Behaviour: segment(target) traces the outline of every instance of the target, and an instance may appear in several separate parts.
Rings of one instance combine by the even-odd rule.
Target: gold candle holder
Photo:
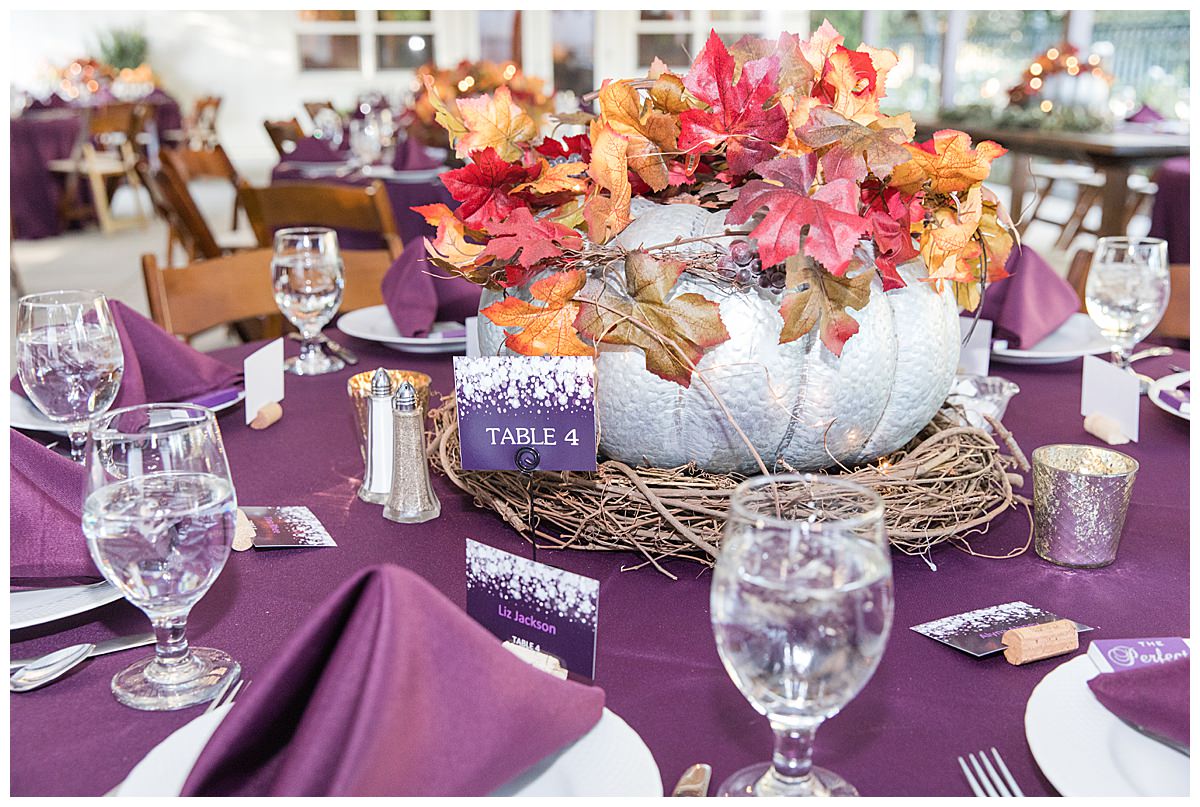
[[[360,452],[365,462],[367,446],[368,404],[371,391],[371,380],[375,370],[358,373],[347,380],[347,392],[353,406]],[[431,378],[426,374],[414,371],[400,370],[386,370],[391,380],[393,390],[398,389],[401,383],[408,381],[416,391],[418,407],[422,413],[427,412],[431,385]]]
[[[1072,568],[1096,568],[1109,565],[1115,560],[1133,485],[1139,466],[1136,460],[1118,451],[1087,445],[1054,444],[1036,448],[1032,455],[1034,486],[1034,547],[1038,555],[1051,563]]]

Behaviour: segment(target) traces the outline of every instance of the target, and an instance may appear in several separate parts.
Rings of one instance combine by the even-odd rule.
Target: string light
[[[1040,104],[1040,108],[1042,112],[1047,113],[1051,111],[1053,107],[1053,103],[1049,99],[1043,100]]]
[[[1043,79],[1035,77],[1030,80],[1029,85],[1031,89],[1035,91],[1041,88],[1043,84]]]
[[[1099,65],[1100,61],[1100,56],[1097,54],[1092,54],[1088,59],[1088,63],[1094,66]]]
[[[1078,75],[1081,69],[1076,65],[1072,65],[1068,67],[1067,71],[1069,75],[1074,76]]]
[[[1029,72],[1034,76],[1039,76],[1043,72],[1043,68],[1040,63],[1034,62],[1030,67]]]
[[[515,76],[517,69],[515,64],[510,64],[503,70],[503,76],[505,80],[511,80]]]
[[[1055,60],[1059,57],[1060,53],[1057,48],[1050,48],[1046,53],[1047,58],[1051,60]]]

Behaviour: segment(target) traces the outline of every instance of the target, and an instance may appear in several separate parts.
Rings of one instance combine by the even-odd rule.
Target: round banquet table
[[[970,795],[955,756],[996,745],[1027,795],[1055,795],[1030,753],[1023,731],[1025,705],[1034,687],[1062,658],[1014,667],[998,656],[979,661],[908,630],[923,621],[1019,599],[1096,627],[1096,639],[1188,635],[1188,425],[1142,400],[1141,441],[1121,448],[1141,462],[1118,560],[1108,569],[1069,571],[1044,563],[1031,551],[1006,561],[975,557],[945,546],[934,552],[935,572],[922,559],[894,554],[896,605],[894,628],[881,664],[863,692],[817,733],[816,762],[842,774],[865,795]],[[219,416],[240,505],[307,505],[327,526],[338,548],[234,552],[213,588],[194,609],[188,630],[192,642],[232,652],[251,680],[313,608],[356,569],[379,563],[396,563],[424,576],[460,606],[465,602],[464,540],[470,538],[528,557],[530,547],[509,527],[437,475],[433,481],[443,506],[439,520],[417,526],[383,520],[380,509],[355,498],[363,469],[344,385],[351,372],[382,366],[425,371],[439,393],[452,391],[451,358],[395,352],[330,331],[362,357],[359,367],[317,378],[287,377],[283,420],[263,432],[248,429],[239,406]],[[607,704],[639,733],[652,751],[668,789],[692,762],[709,762],[717,784],[740,767],[770,758],[772,732],[727,677],[716,652],[709,620],[710,572],[693,563],[666,562],[676,581],[647,568],[622,571],[640,561],[637,554],[544,550],[538,560],[601,580],[596,684],[605,689]],[[147,652],[146,648],[92,659],[62,680],[39,691],[10,696],[11,790],[12,795],[100,795],[113,788],[152,747],[200,712],[199,707],[172,713],[143,713],[118,705],[108,690],[111,675]],[[1026,454],[1048,442],[1098,443],[1083,430],[1078,408],[1081,362],[1039,367],[994,365],[993,371],[1022,386],[1004,419]],[[146,630],[148,621],[130,605],[122,601],[60,622],[12,633],[14,658]],[[1031,530],[1023,507],[1002,515],[974,545],[982,553],[998,555],[1025,544]],[[1187,352],[1138,364],[1150,376],[1166,376],[1169,364],[1188,364]],[[256,346],[225,349],[218,355],[236,362]]]

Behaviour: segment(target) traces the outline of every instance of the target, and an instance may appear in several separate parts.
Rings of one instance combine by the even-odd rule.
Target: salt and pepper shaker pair
[[[403,523],[420,523],[436,518],[440,513],[440,503],[430,484],[424,439],[424,415],[417,403],[416,390],[410,382],[402,382],[393,396],[390,375],[380,367],[372,377],[371,394],[368,403],[367,455],[364,481],[358,492],[359,498],[368,502],[385,505],[383,516],[390,520]]]

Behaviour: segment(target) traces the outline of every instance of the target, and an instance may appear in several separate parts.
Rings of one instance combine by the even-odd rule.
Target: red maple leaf
[[[745,223],[758,209],[766,207],[766,215],[751,233],[757,244],[763,266],[774,265],[802,252],[821,263],[824,268],[835,275],[844,274],[860,236],[869,230],[868,222],[858,214],[859,187],[850,179],[835,179],[810,192],[815,175],[816,155],[808,155],[803,158],[782,158],[760,165],[756,171],[767,180],[752,180],[741,189],[739,198],[727,216],[727,224]],[[801,239],[806,227],[807,231],[802,250]]]
[[[872,178],[862,187],[862,200],[865,206],[865,217],[876,246],[876,265],[882,276],[883,287],[885,291],[906,286],[896,267],[916,257],[918,253],[910,231],[915,207],[917,217],[921,216],[923,211],[915,197],[886,186],[882,181]]]
[[[536,146],[535,150],[549,160],[560,159],[569,159],[573,157],[578,157],[585,163],[590,161],[591,143],[587,135],[569,135],[562,141],[551,138],[545,138],[542,143]]]
[[[461,203],[457,210],[458,215],[466,224],[477,228],[490,229],[493,222],[502,221],[516,209],[527,206],[525,200],[510,193],[516,185],[536,178],[541,166],[535,165],[531,167],[507,162],[499,157],[494,149],[489,148],[471,153],[471,162],[462,168],[445,172],[442,176],[443,183],[455,199]]]
[[[765,107],[778,90],[776,79],[779,68],[779,57],[775,54],[744,63],[739,81],[734,83],[735,60],[714,31],[684,80],[684,85],[692,94],[706,103],[710,109],[689,109],[681,113],[679,148],[685,152],[713,149],[723,144],[730,171],[737,176],[744,176],[760,163],[771,158],[775,154],[774,144],[786,137],[788,129],[785,113],[778,103]]]
[[[504,221],[494,223],[490,230],[491,237],[482,253],[495,256],[503,261],[510,261],[519,253],[518,263],[527,269],[544,260],[562,255],[564,249],[581,249],[582,239],[578,232],[548,219],[536,219],[528,208],[518,208]]]

